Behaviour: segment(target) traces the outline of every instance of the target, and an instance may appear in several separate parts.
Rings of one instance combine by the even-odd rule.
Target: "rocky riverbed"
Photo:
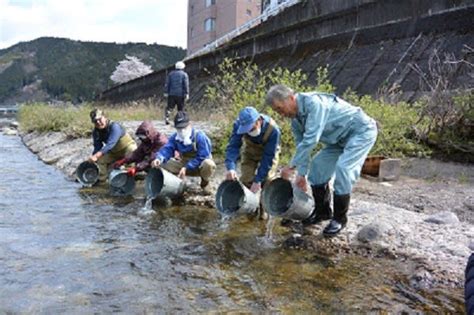
[[[304,229],[296,222],[288,227],[293,233],[284,245],[292,247],[304,247],[335,256],[356,253],[373,257],[383,256],[395,259],[416,261],[418,267],[413,272],[410,281],[414,287],[431,288],[440,285],[449,285],[460,286],[463,281],[464,266],[470,253],[474,251],[474,171],[472,166],[428,160],[412,159],[403,161],[402,173],[399,180],[394,182],[380,182],[372,178],[362,178],[355,187],[352,199],[348,225],[338,237],[326,239],[321,236],[322,225]],[[25,145],[43,161],[54,166],[63,171],[68,178],[73,179],[76,166],[88,157],[92,149],[92,139],[68,139],[63,133],[51,133],[41,134],[35,132],[21,135]],[[204,196],[197,189],[191,192],[186,202],[210,206],[214,206],[214,194]],[[214,191],[222,180],[225,171],[222,161],[217,160],[218,168],[212,184]],[[195,123],[196,127],[212,134],[219,131],[216,127],[206,123]],[[174,129],[159,122],[155,122],[156,127],[170,135]],[[123,124],[132,135],[140,122],[127,122]],[[11,131],[16,126],[10,126],[7,131],[13,135]]]

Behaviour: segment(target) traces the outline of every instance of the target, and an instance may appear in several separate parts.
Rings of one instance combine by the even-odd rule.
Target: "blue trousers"
[[[355,132],[349,135],[344,147],[338,144],[333,144],[325,146],[311,161],[311,168],[308,175],[308,179],[311,185],[315,186],[325,184],[335,175],[334,188],[334,194],[339,195],[350,194],[354,183],[359,179],[361,170],[365,160],[376,140],[377,134],[377,130],[375,125],[362,131]]]

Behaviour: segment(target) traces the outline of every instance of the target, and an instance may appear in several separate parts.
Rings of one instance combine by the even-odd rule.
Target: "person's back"
[[[185,100],[189,99],[189,78],[187,74],[184,70],[185,66],[184,62],[178,61],[175,65],[176,70],[171,71],[167,77],[165,87],[165,95],[168,99],[167,106],[165,110],[165,123],[169,125],[169,117],[171,112],[176,105],[179,111],[184,111],[185,104]]]
[[[188,77],[187,73],[183,70],[174,70],[168,75],[167,86],[167,94],[170,96],[174,96],[185,97],[188,93]]]

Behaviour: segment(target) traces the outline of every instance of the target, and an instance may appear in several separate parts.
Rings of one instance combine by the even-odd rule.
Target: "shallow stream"
[[[22,144],[20,138],[0,135],[0,293],[0,313],[105,313],[114,312],[137,313],[164,313],[229,312],[322,313],[383,311],[396,312],[462,312],[461,289],[418,292],[407,284],[405,273],[410,267],[407,263],[388,259],[368,259],[357,256],[329,257],[311,251],[283,248],[282,243],[290,234],[276,222],[271,241],[266,238],[266,222],[239,218],[223,222],[215,209],[186,207],[155,208],[158,213],[148,220],[136,215],[146,202],[140,194],[133,198],[111,198],[104,188],[82,189],[78,183],[68,181],[60,171],[43,163]]]

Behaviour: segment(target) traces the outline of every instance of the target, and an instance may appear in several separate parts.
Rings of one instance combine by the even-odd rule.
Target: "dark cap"
[[[174,119],[174,127],[177,128],[184,128],[188,126],[189,124],[189,118],[186,112],[182,111],[179,111],[176,115]]]
[[[98,109],[95,109],[90,112],[90,117],[92,122],[95,123],[96,120],[101,118],[105,116],[102,110]]]

